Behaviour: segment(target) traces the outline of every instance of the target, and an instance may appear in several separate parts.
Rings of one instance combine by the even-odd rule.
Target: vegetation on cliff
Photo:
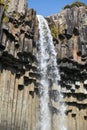
[[[10,19],[6,16],[4,16],[3,19],[3,23],[7,23],[9,20]]]
[[[4,6],[3,7],[3,16],[2,21],[3,23],[7,23],[9,20],[9,18],[6,14],[8,9],[8,5],[11,0],[3,1],[5,0],[0,0],[0,5]]]
[[[4,0],[0,0],[0,5],[4,5]]]
[[[54,24],[51,28],[51,32],[53,37],[56,38],[58,35],[58,30],[56,26]]]
[[[62,9],[71,8],[75,6],[79,7],[82,6],[86,7],[87,9],[87,5],[85,3],[78,1],[75,2],[70,5],[67,5]]]

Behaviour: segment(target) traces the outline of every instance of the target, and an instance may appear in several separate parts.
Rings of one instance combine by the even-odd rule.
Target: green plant
[[[80,0],[75,0],[75,2],[70,5],[66,5],[64,8],[64,9],[69,8],[71,8],[75,6],[79,7],[82,6],[87,7],[87,5],[85,3],[78,1]]]
[[[58,34],[58,30],[56,26],[54,24],[51,28],[51,32],[53,37],[56,38]]]
[[[17,13],[14,13],[13,16],[16,17],[17,15]]]
[[[8,4],[10,1],[12,0],[8,0]]]
[[[6,16],[4,16],[3,21],[3,23],[7,23],[9,20],[10,19]]]
[[[4,0],[0,0],[0,4],[3,5],[4,5]]]
[[[5,0],[0,0],[0,4],[3,5],[4,11],[7,11],[8,7],[8,3],[9,4],[11,0],[3,1]]]
[[[85,6],[87,5],[82,2],[77,1],[73,3],[72,3],[71,7],[75,6],[80,7],[81,6]]]
[[[8,7],[8,5],[5,5],[4,7],[4,11],[7,11]]]

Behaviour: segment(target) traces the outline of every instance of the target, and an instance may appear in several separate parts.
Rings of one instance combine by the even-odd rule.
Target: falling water
[[[36,130],[66,130],[65,126],[63,125],[64,121],[64,117],[65,105],[60,105],[60,107],[61,107],[59,111],[61,115],[61,118],[58,123],[59,125],[57,129],[53,128],[52,125],[52,115],[53,117],[51,110],[52,102],[50,98],[50,90],[56,90],[58,91],[58,95],[56,96],[56,100],[58,100],[59,104],[62,101],[63,97],[61,93],[61,89],[58,83],[59,83],[60,79],[60,76],[56,59],[56,54],[54,46],[53,41],[49,27],[47,22],[43,16],[37,15],[37,16],[39,23],[39,39],[37,43],[38,55],[38,65],[39,63],[38,71],[40,74],[41,75],[40,79],[39,83],[40,82],[39,88],[40,94],[40,115],[39,124],[39,128]]]

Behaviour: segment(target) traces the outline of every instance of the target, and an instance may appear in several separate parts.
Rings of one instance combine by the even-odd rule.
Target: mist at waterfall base
[[[59,84],[60,78],[60,76],[56,59],[56,54],[52,38],[50,30],[47,22],[43,16],[37,15],[38,20],[39,24],[39,39],[37,43],[38,55],[37,53],[38,63],[38,74],[39,72],[41,76],[40,79],[39,91],[40,95],[40,106],[39,119],[37,123],[37,127],[36,130],[66,130],[65,123],[65,119],[64,119],[66,107],[64,104],[61,104],[62,98],[63,100],[63,95],[61,93],[61,88]],[[59,93],[56,95],[56,99],[58,106],[59,112],[54,121],[54,116],[52,112],[52,107],[54,103],[53,102],[50,96],[50,92],[55,90]],[[57,121],[58,119],[58,122],[55,122],[55,120]]]

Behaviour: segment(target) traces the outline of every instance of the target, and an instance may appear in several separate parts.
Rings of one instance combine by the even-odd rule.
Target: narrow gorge
[[[28,0],[0,0],[0,130],[87,130],[87,7],[85,4],[78,2],[73,3],[72,5],[68,5],[63,8],[61,12],[47,17],[40,16],[32,9],[28,9]]]

